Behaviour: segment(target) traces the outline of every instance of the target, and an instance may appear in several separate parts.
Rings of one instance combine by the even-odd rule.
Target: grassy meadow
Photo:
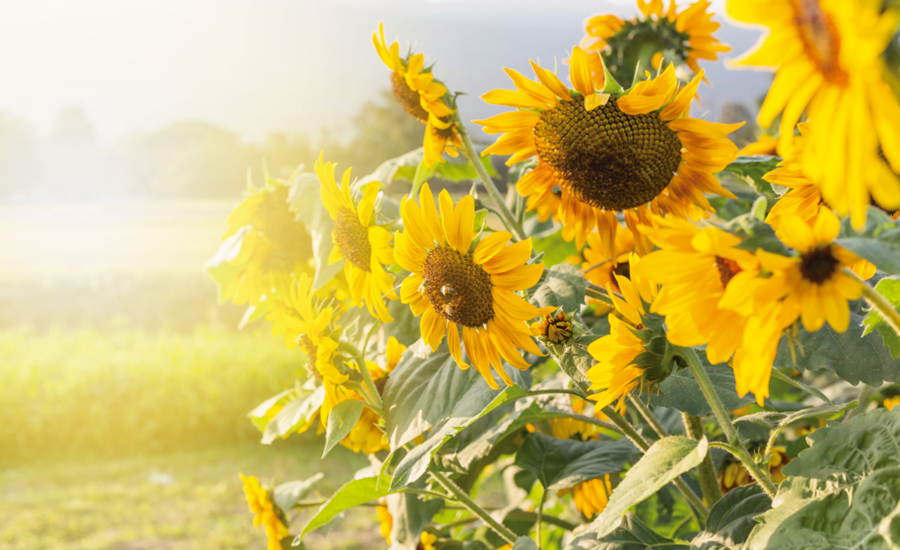
[[[261,401],[292,384],[305,361],[299,351],[288,351],[263,323],[237,331],[243,308],[217,302],[217,287],[202,273],[202,264],[215,252],[226,215],[239,199],[231,201],[53,206],[0,206],[0,426],[0,550],[83,550],[262,549],[267,546],[264,531],[253,528],[237,472],[276,482],[305,478],[323,470],[327,476],[318,489],[326,496],[367,462],[340,447],[322,462],[312,433],[263,446],[245,414]],[[367,548],[379,545],[374,511],[364,510],[345,517],[336,532],[307,539],[306,548]]]

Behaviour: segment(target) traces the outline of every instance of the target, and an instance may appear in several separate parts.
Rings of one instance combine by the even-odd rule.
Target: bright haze
[[[388,40],[399,39],[403,47],[410,42],[437,64],[435,73],[453,89],[469,94],[459,104],[466,119],[482,118],[498,111],[477,98],[491,88],[510,86],[502,67],[512,67],[530,76],[529,57],[549,66],[566,58],[583,34],[582,21],[591,14],[612,12],[629,18],[636,10],[634,1],[455,0],[428,2],[420,0],[127,0],[34,0],[0,4],[0,112],[26,120],[38,133],[50,131],[61,108],[81,106],[101,145],[136,132],[151,131],[181,120],[200,120],[226,129],[248,140],[260,140],[272,132],[318,134],[324,126],[333,134],[346,134],[353,112],[389,84],[387,75],[370,42],[379,21],[384,21]],[[727,71],[721,63],[704,63],[712,88],[700,88],[704,101],[700,111],[713,119],[726,101],[753,105],[768,81],[745,71]],[[759,37],[759,31],[736,28],[725,23],[717,36],[735,49],[726,58],[747,50]]]

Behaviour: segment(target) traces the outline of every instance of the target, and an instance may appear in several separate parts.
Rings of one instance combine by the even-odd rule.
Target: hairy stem
[[[633,394],[629,394],[630,401],[644,419],[659,436],[660,438],[667,437],[670,435],[655,416],[641,400]]]
[[[774,498],[776,489],[767,472],[763,471],[756,463],[741,441],[728,413],[715,390],[695,351],[689,348],[677,348],[672,346],[674,354],[686,361],[721,427],[726,436],[728,442],[734,449],[737,457],[770,497]]]
[[[453,115],[457,124],[457,129],[464,145],[463,152],[472,165],[495,204],[504,222],[511,230],[519,241],[525,240],[527,236],[496,187],[492,179],[487,173],[466,130],[458,111]]]
[[[698,466],[699,482],[702,492],[707,504],[711,507],[722,497],[722,495],[712,458],[708,452],[702,463]],[[692,439],[699,441],[705,436],[702,419],[683,412],[682,416],[687,435]]]
[[[496,520],[473,500],[447,476],[440,472],[428,472],[432,477],[459,501],[464,506],[481,519],[495,531],[499,535],[510,544],[514,544],[517,537],[515,533],[501,523]]]

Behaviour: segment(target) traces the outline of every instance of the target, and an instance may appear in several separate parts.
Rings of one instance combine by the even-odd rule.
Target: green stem
[[[576,529],[579,525],[555,516],[542,514],[542,522],[559,527],[569,531]],[[536,521],[537,517],[536,512],[531,512],[519,510],[515,510],[507,513],[506,518],[513,519],[519,519],[529,521]],[[440,528],[450,528],[468,524],[477,521],[479,517],[469,517],[461,520],[446,524],[441,524]]]
[[[661,438],[667,437],[670,435],[655,416],[641,400],[633,394],[629,394],[630,401],[644,419],[659,436]]]
[[[506,225],[511,228],[517,239],[521,241],[527,238],[521,226],[513,215],[499,191],[496,187],[492,179],[487,173],[459,115],[458,109],[453,116],[456,122],[458,131],[464,145],[463,152],[472,165],[492,199]]]
[[[407,488],[402,491],[408,493],[425,495],[434,497],[453,502],[456,500],[452,496],[434,491],[425,490],[421,489],[415,489]]]
[[[711,508],[722,496],[711,454],[707,452],[707,455],[698,467],[699,481],[703,495],[707,503]],[[693,416],[683,412],[682,415],[686,432],[691,439],[699,441],[705,436],[702,420],[698,417]]]
[[[537,511],[536,524],[536,539],[538,550],[542,549],[541,548],[541,537],[542,515],[543,509],[546,499],[547,494],[547,490],[544,488]]]
[[[741,441],[728,412],[723,405],[698,357],[693,349],[670,346],[673,354],[678,356],[686,361],[721,427],[729,444],[735,449],[735,454],[770,497],[774,498],[777,489],[769,477],[768,473],[763,471],[756,463]]]
[[[585,292],[587,296],[598,300],[610,306],[615,306],[607,291],[601,287],[598,286],[591,283],[587,283],[586,291]]]
[[[642,452],[646,453],[650,445],[631,425],[624,417],[608,406],[602,409],[602,412],[614,423],[619,427],[622,431]],[[692,511],[697,514],[698,523],[702,526],[704,526],[709,513],[708,508],[703,504],[701,500],[687,485],[680,477],[672,481],[691,505]]]
[[[510,544],[514,544],[517,538],[517,535],[501,523],[496,520],[473,500],[449,478],[444,474],[440,472],[428,472],[432,477],[449,492],[464,506],[481,519],[495,531],[499,535]]]
[[[367,368],[364,355],[360,350],[353,345],[347,342],[340,342],[337,350],[345,351],[351,354],[356,361],[362,376],[365,387],[372,403],[380,409],[382,408],[382,399]]]
[[[847,268],[843,268],[843,273],[855,279],[860,285],[862,289],[863,298],[879,313],[884,320],[899,337],[900,335],[900,313],[894,308],[892,304],[872,287],[858,276],[851,270]]]

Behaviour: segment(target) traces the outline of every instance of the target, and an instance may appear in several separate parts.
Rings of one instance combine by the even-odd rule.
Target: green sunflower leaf
[[[866,327],[862,335],[867,335],[871,333],[875,330],[882,336],[884,344],[890,351],[892,358],[896,359],[900,358],[900,338],[881,316],[878,311],[873,309],[866,316],[861,323]],[[896,277],[888,277],[879,281],[875,287],[875,290],[888,300],[894,308],[900,310],[900,278]]]
[[[771,510],[756,518],[759,523],[752,531],[746,543],[746,549],[784,550],[801,548],[813,550],[840,548],[892,549],[881,533],[883,519],[891,515],[900,501],[900,410],[877,409],[844,422],[819,429],[806,436],[810,446],[782,470],[788,477],[780,485]]]
[[[627,439],[616,441],[601,440],[584,442],[560,439],[537,433],[528,434],[516,455],[515,464],[522,469],[532,472],[546,489],[551,490],[572,487],[578,483],[620,471],[636,450],[633,444]]]
[[[669,375],[659,386],[660,395],[643,393],[641,399],[653,406],[675,409],[699,417],[710,415],[712,411],[697,382],[689,369],[684,368],[676,371]],[[736,386],[733,369],[726,364],[709,365],[704,352],[700,352],[698,355],[716,391],[727,410],[735,410],[754,401],[754,397],[749,393],[743,397],[739,397],[735,390]]]
[[[552,352],[560,368],[564,372],[578,384],[588,383],[587,373],[597,362],[590,354],[587,350],[589,344],[594,339],[586,338],[576,338],[564,346],[553,346]],[[558,348],[562,348],[562,352],[556,353]]]
[[[590,530],[595,533],[598,539],[611,533],[622,524],[624,515],[627,510],[655,493],[681,475],[699,465],[708,453],[708,444],[705,438],[699,441],[677,436],[671,436],[659,440],[653,444],[647,452],[628,472],[623,480],[613,492],[605,509],[591,525]]]
[[[394,492],[388,489],[389,480],[380,481],[375,477],[359,478],[347,483],[339,489],[323,504],[309,520],[303,528],[301,532],[294,540],[293,545],[299,545],[305,535],[314,530],[326,524],[341,512],[351,508],[386,496]]]
[[[342,440],[348,435],[359,419],[362,413],[364,406],[361,400],[353,399],[347,399],[334,406],[329,414],[327,422],[326,439],[322,457],[323,458]]]
[[[607,535],[598,538],[595,527],[596,523],[591,525],[587,531],[573,539],[565,550],[689,550],[690,544],[683,542],[677,542],[659,535],[642,522],[636,515],[629,512],[625,514],[619,526]]]
[[[851,310],[849,328],[843,333],[837,333],[828,325],[813,333],[809,333],[800,325],[798,339],[801,346],[796,346],[793,359],[787,337],[781,339],[774,362],[775,367],[791,367],[801,370],[814,370],[824,368],[834,371],[838,376],[855,386],[861,382],[877,387],[885,381],[900,382],[900,360],[895,360],[888,349],[884,346],[882,336],[873,333],[865,334],[862,327],[862,317]]]
[[[309,478],[304,480],[298,480],[281,484],[275,487],[273,494],[273,499],[280,509],[287,514],[297,503],[309,495],[318,483],[324,478],[324,474],[320,472]]]
[[[535,541],[529,537],[523,536],[517,539],[510,550],[537,550],[538,547]]]
[[[761,193],[765,193],[773,196],[777,195],[772,188],[771,184],[764,180],[763,176],[775,169],[782,159],[776,156],[766,155],[754,155],[752,156],[739,156],[723,170],[741,177],[756,190]]]
[[[359,186],[374,180],[386,185],[392,180],[397,179],[407,180],[411,183],[415,181],[417,171],[423,160],[423,148],[418,148],[405,154],[383,162],[373,173],[361,178],[356,185]],[[426,180],[431,177],[436,177],[450,182],[470,181],[477,180],[478,176],[471,164],[462,155],[456,158],[445,158],[444,162],[439,163],[432,169],[423,168],[427,173],[423,174]],[[489,157],[482,157],[481,162],[490,177],[499,177]]]
[[[414,550],[419,546],[421,533],[431,524],[433,517],[444,507],[444,500],[436,498],[423,501],[421,495],[410,493],[395,493],[386,498],[387,507],[392,519],[392,527],[390,535],[392,544],[391,548],[402,548],[408,550]],[[420,483],[414,484],[414,488],[421,489],[426,489],[424,481],[420,479]]]
[[[383,406],[386,434],[392,451],[405,445],[426,431],[430,432],[426,441],[412,449],[400,462],[394,472],[393,487],[401,486],[416,480],[424,474],[432,455],[455,434],[498,406],[526,393],[529,384],[522,372],[506,365],[506,371],[515,383],[509,387],[495,375],[499,389],[493,391],[475,368],[460,369],[450,355],[445,341],[435,353],[420,340],[406,351],[397,366],[389,375],[383,394]]]
[[[772,500],[757,484],[753,484],[732,490],[716,503],[710,510],[705,530],[697,535],[691,542],[691,550],[740,550],[756,524],[755,517],[771,509]]]
[[[262,439],[262,444],[271,444],[276,438],[283,438],[310,422],[321,407],[325,397],[324,387],[320,386],[312,393],[298,397],[286,403],[276,415],[266,424]]]
[[[539,307],[553,306],[559,307],[568,312],[578,311],[584,302],[587,283],[578,268],[569,264],[558,264],[550,268],[549,272],[546,272],[543,280],[532,294],[531,302]]]

